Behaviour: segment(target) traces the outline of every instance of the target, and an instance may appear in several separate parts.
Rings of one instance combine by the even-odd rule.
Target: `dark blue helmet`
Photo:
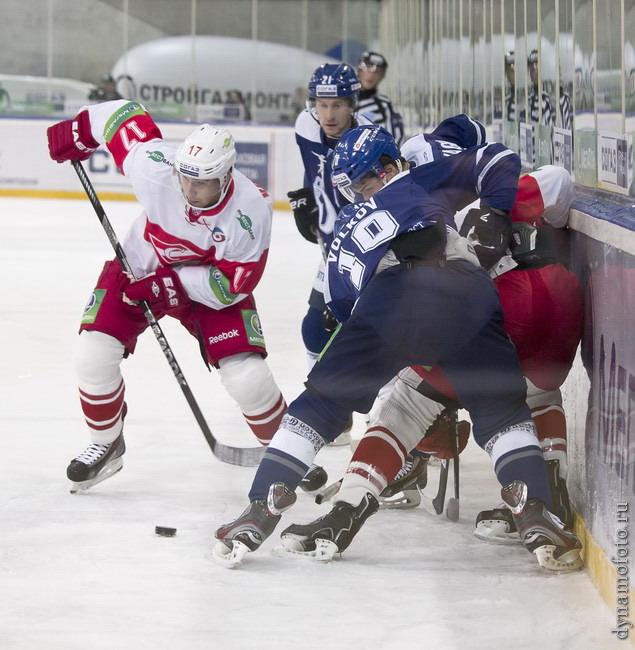
[[[351,104],[354,109],[357,105],[359,93],[361,85],[353,68],[345,63],[338,64],[324,64],[318,67],[314,72],[309,82],[307,96],[307,108],[312,108],[315,98],[321,98],[344,97],[350,98]]]
[[[359,182],[369,175],[375,175],[383,181],[385,174],[385,170],[379,159],[385,154],[395,161],[400,170],[400,151],[390,132],[378,125],[364,125],[347,130],[340,138],[334,150],[332,162],[332,182],[348,200],[352,202],[364,200],[359,191]]]

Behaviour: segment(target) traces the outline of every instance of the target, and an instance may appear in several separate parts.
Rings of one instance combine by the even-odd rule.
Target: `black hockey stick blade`
[[[257,466],[265,452],[265,447],[247,448],[233,447],[219,443],[211,432],[201,411],[160,326],[147,302],[143,300],[140,305],[150,328],[154,334],[209,446],[215,456],[225,463],[242,466]],[[85,191],[125,273],[134,278],[130,264],[89,178],[80,162],[75,160],[71,162]]]
[[[436,514],[439,515],[444,511],[445,499],[449,469],[449,460],[445,459],[442,459],[439,477],[439,483],[437,495],[435,497],[432,502]]]
[[[459,517],[459,502],[456,498],[452,497],[447,501],[446,511],[446,515],[448,519],[454,522],[458,521]]]
[[[456,410],[453,410],[450,415],[450,428],[451,426],[450,436],[452,451],[454,487],[454,497],[458,502],[459,496],[459,453],[458,449],[459,441],[458,416]]]
[[[315,496],[315,503],[319,505],[335,496],[339,490],[341,486],[343,480],[341,477],[339,480],[331,484],[325,488]]]

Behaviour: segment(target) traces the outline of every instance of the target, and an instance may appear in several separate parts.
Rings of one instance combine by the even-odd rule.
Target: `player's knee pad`
[[[419,393],[399,376],[390,393],[383,401],[378,411],[374,413],[368,427],[384,427],[392,432],[408,451],[414,449],[436,418],[443,410],[442,405]]]
[[[248,414],[260,413],[270,408],[280,399],[281,393],[264,358],[256,353],[247,352],[234,355],[219,361],[219,371],[221,382],[228,393],[240,407],[243,413]]]
[[[545,390],[538,387],[529,380],[530,379],[525,378],[527,386],[527,404],[532,411],[539,407],[554,405],[562,407],[562,395],[560,389],[550,390]]]
[[[83,331],[79,337],[79,341],[75,354],[75,368],[80,387],[90,393],[104,394],[116,389],[122,381],[120,366],[125,350],[124,345],[114,337],[98,331]]]

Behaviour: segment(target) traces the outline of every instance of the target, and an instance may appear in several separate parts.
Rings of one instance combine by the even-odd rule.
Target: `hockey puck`
[[[159,526],[155,526],[155,534],[162,537],[175,537],[177,529],[175,528]]]

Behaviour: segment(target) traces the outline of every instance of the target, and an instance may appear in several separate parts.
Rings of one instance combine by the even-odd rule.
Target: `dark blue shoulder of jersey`
[[[428,136],[434,139],[453,143],[464,149],[474,146],[483,145],[486,141],[486,134],[485,127],[479,121],[472,118],[465,114],[459,114],[443,120]]]
[[[402,156],[410,163],[411,167],[420,166],[441,158],[456,154],[470,147],[482,145],[486,142],[486,134],[484,126],[479,122],[464,114],[460,114],[443,120],[432,133],[422,133],[407,140],[401,148]]]
[[[430,193],[442,190],[457,212],[470,203],[480,197],[481,203],[490,207],[509,212],[514,204],[521,167],[520,157],[501,143],[487,143],[481,146],[469,148],[455,155],[434,161],[433,163],[417,167],[410,172],[413,181]],[[449,223],[454,223],[452,218]]]

